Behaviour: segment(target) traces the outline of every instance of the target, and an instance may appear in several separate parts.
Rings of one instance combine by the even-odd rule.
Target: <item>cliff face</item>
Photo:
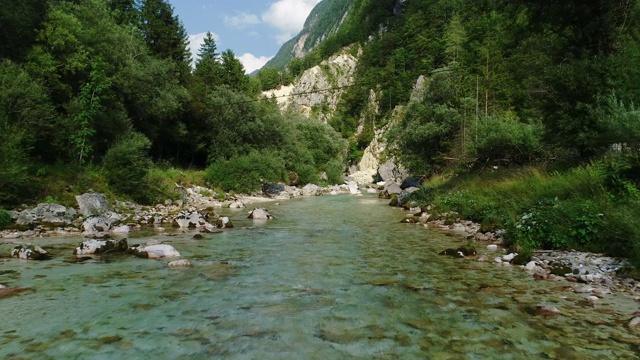
[[[293,108],[309,117],[313,115],[322,121],[326,123],[334,114],[341,96],[347,87],[353,85],[357,62],[357,58],[350,53],[349,47],[339,53],[324,61],[319,65],[305,71],[292,85],[275,90],[265,91],[264,96],[268,97],[275,96],[282,108]]]

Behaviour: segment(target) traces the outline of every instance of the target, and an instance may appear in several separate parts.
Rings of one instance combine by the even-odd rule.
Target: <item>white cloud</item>
[[[278,43],[283,43],[290,39],[302,30],[305,20],[311,11],[320,0],[278,0],[270,6],[268,10],[262,14],[262,20],[268,24],[280,30],[280,32],[276,37]]]
[[[193,63],[197,62],[198,53],[203,43],[207,33],[203,32],[198,34],[190,35],[188,37],[189,45],[189,49],[192,55]],[[218,44],[220,38],[216,33],[211,33],[214,39]]]
[[[236,58],[238,58],[241,61],[244,67],[247,74],[248,74],[263,67],[272,57],[268,57],[264,56],[257,57],[250,53],[246,53]]]
[[[241,29],[251,25],[257,25],[260,21],[255,14],[250,14],[242,12],[234,16],[225,15],[224,19],[224,23],[235,28]]]

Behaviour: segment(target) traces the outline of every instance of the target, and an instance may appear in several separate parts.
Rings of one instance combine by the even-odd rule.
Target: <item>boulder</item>
[[[86,233],[95,234],[93,233],[104,232],[111,230],[114,223],[120,220],[120,216],[116,213],[110,211],[106,211],[101,215],[97,215],[88,217],[82,224],[82,230]]]
[[[248,217],[248,218],[256,220],[269,220],[274,218],[266,209],[262,208],[254,208]]]
[[[78,204],[80,213],[86,217],[97,215],[101,215],[105,213],[108,209],[108,202],[106,198],[103,194],[95,192],[86,193],[75,197]]]
[[[401,189],[403,190],[414,187],[415,188],[419,188],[421,184],[419,180],[412,178],[407,178],[403,180],[400,186]]]
[[[401,183],[408,175],[405,169],[397,166],[391,159],[386,162],[378,168],[378,172],[376,178],[376,182],[380,181],[389,182],[394,182]]]
[[[244,202],[239,200],[237,200],[229,204],[229,208],[234,209],[236,209],[245,208],[246,206]]]
[[[355,195],[359,193],[358,185],[355,181],[351,181],[346,185],[348,185],[349,191],[350,194]]]
[[[37,205],[37,207],[13,213],[13,218],[17,225],[31,226],[38,225],[49,227],[63,227],[72,225],[77,213],[74,208],[67,208],[63,205],[52,203],[42,203]]]
[[[232,228],[234,227],[233,224],[228,217],[219,217],[216,221],[216,227],[219,228]]]
[[[266,183],[262,185],[262,190],[265,195],[271,197],[279,195],[281,192],[285,191],[285,185],[283,184],[271,183]]]
[[[196,211],[194,212],[185,211],[181,211],[178,216],[173,219],[172,224],[174,227],[187,228],[193,228],[207,225],[207,217],[204,215]]]
[[[388,195],[398,195],[402,193],[402,190],[399,185],[394,182],[386,182],[382,192]]]
[[[307,196],[316,196],[321,195],[321,189],[318,185],[312,184],[306,184],[302,189],[302,195]]]
[[[419,189],[415,187],[411,187],[404,190],[397,196],[398,204],[398,206],[402,206],[406,205],[409,201],[410,197],[410,194],[418,190],[420,190]]]
[[[74,251],[74,255],[88,255],[101,254],[109,252],[126,252],[128,248],[127,239],[117,240],[103,240],[91,239],[81,243]]]
[[[11,250],[10,256],[26,260],[45,260],[50,258],[49,254],[45,250],[40,247],[36,245],[30,244],[19,244]]]
[[[158,244],[157,241],[150,241],[143,245],[135,245],[129,248],[127,251],[134,254],[136,256],[144,258],[151,258],[155,259],[159,258],[163,258],[180,257],[180,253],[176,249],[170,245],[166,244]]]

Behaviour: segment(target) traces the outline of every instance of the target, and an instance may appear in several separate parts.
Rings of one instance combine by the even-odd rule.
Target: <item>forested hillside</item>
[[[191,55],[187,49],[187,34],[179,19],[165,0],[88,0],[84,1],[8,0],[0,9],[0,186],[0,204],[9,205],[65,197],[63,190],[83,191],[90,187],[116,195],[147,203],[173,196],[174,185],[167,178],[174,167],[203,169],[208,166],[205,179],[222,190],[253,190],[260,187],[260,180],[285,181],[288,171],[297,172],[301,181],[319,181],[322,172],[333,181],[340,180],[343,142],[331,128],[311,121],[296,121],[296,116],[284,117],[273,102],[258,100],[259,83],[245,75],[244,67],[230,50],[219,51],[211,35],[207,38],[195,67],[191,67]]]

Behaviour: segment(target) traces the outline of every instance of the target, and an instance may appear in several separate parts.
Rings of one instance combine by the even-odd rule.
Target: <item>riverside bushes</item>
[[[640,213],[638,191],[634,182],[628,179],[621,181],[627,167],[620,164],[626,156],[618,154],[592,164],[561,172],[548,172],[539,168],[526,168],[497,171],[490,173],[460,176],[436,183],[412,194],[413,199],[423,204],[432,204],[438,213],[457,211],[462,218],[480,222],[485,230],[506,229],[505,238],[508,244],[531,250],[535,248],[554,249],[577,249],[607,253],[614,256],[630,257],[636,265],[640,265],[640,230],[634,224]]]

